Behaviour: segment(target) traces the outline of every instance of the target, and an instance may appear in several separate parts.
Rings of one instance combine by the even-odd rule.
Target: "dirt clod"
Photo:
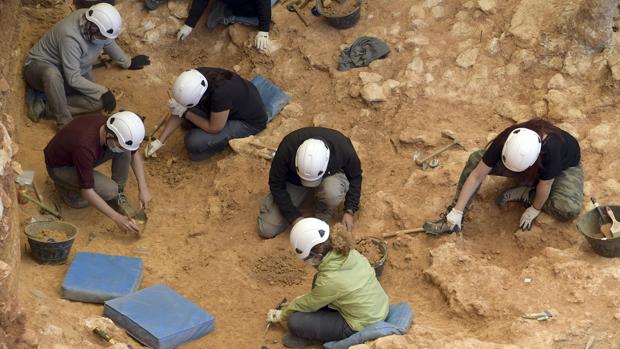
[[[342,16],[347,15],[351,13],[360,6],[358,0],[345,0],[341,2],[339,1],[331,1],[328,6],[326,1],[323,3],[324,5],[322,12],[323,15],[332,16]]]
[[[37,239],[43,241],[50,241],[52,242],[57,241],[61,241],[66,240],[68,236],[66,232],[58,230],[51,230],[44,229],[34,236]]]
[[[368,259],[369,263],[374,266],[378,262],[380,261],[383,255],[379,247],[371,238],[366,237],[357,241],[356,246],[356,250],[357,250]]]
[[[289,286],[301,284],[306,273],[301,262],[292,256],[284,254],[274,254],[272,255],[260,256],[256,259],[251,267],[252,274],[259,282],[266,283],[270,285]]]

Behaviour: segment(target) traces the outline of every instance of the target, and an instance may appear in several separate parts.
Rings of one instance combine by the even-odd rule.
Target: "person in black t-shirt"
[[[476,192],[487,175],[514,177],[520,185],[502,192],[495,200],[498,205],[513,201],[521,202],[528,206],[522,215],[519,224],[521,230],[530,230],[535,218],[543,211],[563,221],[571,220],[578,215],[582,206],[584,178],[580,161],[580,148],[576,139],[565,131],[541,119],[536,119],[507,128],[502,132],[487,146],[486,150],[479,150],[471,154],[458,183],[456,196],[448,207],[448,213],[438,221],[424,224],[425,231],[433,235],[461,231],[463,216],[468,209]]]
[[[195,161],[207,159],[216,152],[222,150],[227,146],[230,139],[241,138],[256,134],[266,127],[267,119],[267,114],[257,89],[252,83],[227,70],[218,68],[198,68],[183,72],[175,81],[173,87],[173,99],[169,99],[169,106],[172,114],[159,138],[150,142],[144,151],[147,158],[152,156],[163,146],[170,135],[186,120],[190,128],[185,136],[185,143],[190,159]]]

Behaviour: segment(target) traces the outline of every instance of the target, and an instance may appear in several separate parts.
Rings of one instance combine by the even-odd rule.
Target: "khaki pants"
[[[349,188],[349,181],[344,173],[338,173],[331,176],[325,177],[317,188],[308,188],[287,183],[287,190],[295,207],[300,207],[306,198],[309,192],[314,191],[316,203],[316,217],[328,221],[335,212],[342,201],[344,200]],[[271,193],[269,193],[263,198],[257,220],[258,234],[264,238],[272,238],[283,232],[289,226],[289,222],[284,218],[276,204]]]
[[[128,177],[128,173],[131,161],[131,152],[115,153],[107,150],[102,159],[95,164],[95,167],[112,159],[112,177],[110,178],[98,171],[94,171],[94,189],[96,193],[106,201],[112,200],[118,196],[119,192],[123,191]],[[78,176],[75,167],[71,166],[66,166],[62,167],[48,167],[48,173],[50,177],[56,185],[70,192],[78,193],[77,197],[80,197],[79,193],[80,189]]]

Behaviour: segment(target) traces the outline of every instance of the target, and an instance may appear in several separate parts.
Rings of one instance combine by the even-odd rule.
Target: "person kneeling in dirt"
[[[119,212],[127,202],[124,192],[130,164],[137,181],[141,207],[147,208],[152,196],[146,184],[141,153],[137,151],[145,135],[144,125],[141,118],[132,112],[124,111],[113,114],[109,117],[99,114],[74,119],[54,136],[44,150],[45,160],[48,173],[65,203],[73,208],[82,208],[91,205],[114,221],[120,228],[137,234],[139,228],[132,220]],[[93,169],[95,167],[112,159],[112,179]]]
[[[377,279],[373,268],[365,257],[355,250],[344,246],[337,247],[330,238],[330,229],[328,224],[318,218],[304,218],[295,224],[291,231],[290,238],[291,245],[297,256],[318,270],[310,292],[296,299],[282,309],[270,309],[267,315],[267,321],[272,323],[283,322],[288,325],[288,332],[283,337],[284,346],[294,348],[310,346],[314,344],[344,339],[372,324],[385,320],[389,310],[389,302],[388,297]]]
[[[317,127],[306,127],[292,132],[283,139],[278,148],[272,161],[269,177],[270,193],[266,195],[262,201],[257,221],[258,234],[265,238],[272,238],[284,231],[287,227],[303,217],[299,209],[310,190],[316,188],[317,211],[315,216],[328,222],[342,201],[345,200],[342,222],[349,231],[353,228],[354,213],[358,210],[361,192],[362,176],[361,162],[350,140],[340,132],[332,129]]]
[[[483,150],[479,150],[471,154],[458,182],[456,196],[448,207],[448,214],[438,221],[424,224],[425,232],[432,234],[440,234],[461,231],[463,216],[468,210],[475,194],[487,175],[513,177],[519,185],[501,193],[496,199],[498,206],[512,201],[524,203],[528,207],[522,215],[519,224],[521,230],[530,230],[534,219],[543,211],[562,221],[566,221],[575,218],[580,212],[582,205],[584,178],[580,161],[580,148],[576,139],[567,132],[541,119],[536,119],[509,127],[503,131]]]
[[[272,8],[275,4],[277,0],[215,0],[207,20],[207,27],[213,28],[219,24],[230,25],[228,24],[239,23],[259,28],[255,38],[255,47],[260,50],[264,50],[269,48],[269,34]],[[183,41],[190,35],[209,3],[209,0],[192,0],[188,16],[184,24],[177,33],[177,41]],[[146,7],[151,10],[158,7],[163,0],[145,0]]]
[[[203,67],[189,70],[180,74],[173,84],[173,99],[168,100],[171,114],[159,139],[153,140],[145,149],[146,158],[153,156],[165,143],[170,135],[186,121],[189,129],[185,136],[185,144],[190,159],[195,161],[204,160],[226,147],[230,139],[241,138],[256,134],[266,128],[267,114],[257,89],[253,84],[234,73],[224,69]]]
[[[94,82],[92,75],[92,67],[103,50],[123,68],[137,70],[151,63],[147,56],[139,55],[131,58],[114,42],[121,30],[121,16],[115,7],[106,3],[99,3],[87,9],[78,9],[59,22],[34,45],[26,59],[23,74],[29,88],[27,95],[28,115],[35,123],[43,115],[55,116],[59,129],[72,120],[72,115],[97,111],[103,109],[107,112],[114,110],[116,105],[115,97],[109,89]]]

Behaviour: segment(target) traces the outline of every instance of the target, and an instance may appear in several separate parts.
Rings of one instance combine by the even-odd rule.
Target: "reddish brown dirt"
[[[368,259],[369,263],[374,266],[378,262],[380,261],[383,256],[377,244],[373,242],[373,240],[368,238],[364,238],[357,241],[355,248],[357,250]]]
[[[516,121],[542,115],[576,135],[581,144],[587,196],[592,195],[611,205],[620,194],[617,127],[619,123],[617,84],[606,61],[618,48],[618,33],[607,52],[589,51],[572,43],[568,26],[554,22],[569,18],[581,1],[497,0],[495,9],[482,12],[475,1],[444,2],[437,0],[407,2],[380,0],[367,3],[357,27],[337,32],[322,19],[306,14],[311,23],[307,29],[295,15],[278,6],[274,9],[272,37],[277,50],[268,57],[249,47],[255,31],[237,26],[208,30],[200,23],[186,42],[176,43],[173,35],[180,23],[170,19],[165,6],[151,15],[143,11],[141,3],[126,0],[120,4],[127,28],[120,41],[130,52],[150,54],[152,65],[141,71],[97,69],[95,80],[123,94],[118,108],[134,110],[145,116],[149,131],[167,111],[168,90],[176,74],[191,66],[206,65],[235,69],[247,79],[262,73],[288,92],[300,109],[284,112],[258,137],[261,144],[276,145],[286,133],[301,126],[322,125],[340,130],[354,140],[364,167],[363,195],[354,231],[378,237],[384,232],[420,226],[426,220],[435,219],[451,198],[468,153],[454,148],[439,157],[439,168],[423,171],[411,159],[416,149],[426,153],[447,142],[439,135],[442,129],[454,130],[470,151],[484,146],[492,136]],[[392,302],[408,301],[416,311],[416,322],[409,334],[401,339],[401,348],[583,348],[589,336],[596,336],[598,348],[620,348],[620,303],[617,296],[620,262],[595,255],[570,222],[559,222],[542,213],[531,232],[516,231],[522,207],[513,204],[501,209],[492,204],[495,196],[509,182],[494,177],[486,181],[465,221],[464,237],[415,235],[393,238],[389,244],[390,257],[381,281]],[[61,204],[65,218],[81,228],[71,252],[86,251],[142,257],[145,263],[144,288],[162,281],[217,317],[216,332],[181,348],[223,348],[281,348],[282,327],[274,325],[264,339],[265,313],[284,297],[291,299],[308,291],[314,270],[294,258],[286,233],[271,240],[263,240],[256,235],[256,217],[260,200],[268,189],[269,161],[226,150],[202,163],[189,163],[183,148],[183,132],[177,132],[147,166],[147,178],[154,197],[147,228],[139,239],[118,232],[115,225],[93,209],[71,210]],[[39,266],[23,253],[20,280],[20,294],[29,316],[28,326],[44,349],[98,348],[103,345],[85,326],[85,319],[102,313],[102,306],[60,300],[60,288],[67,266]],[[14,104],[20,151],[18,157],[24,168],[36,170],[35,180],[48,200],[58,198],[45,172],[42,150],[55,132],[51,119],[34,125],[26,121],[19,83]],[[389,57],[366,68],[336,72],[339,50],[364,34],[384,39],[393,48]],[[23,7],[22,14],[20,57],[54,23],[70,11],[68,4],[60,3],[52,7]],[[385,103],[367,104],[360,96],[360,72],[373,72],[401,83],[387,94]],[[558,310],[559,316],[546,324],[522,319],[521,315],[551,308]],[[464,69],[455,63],[463,51],[479,49],[474,65]],[[160,31],[157,41],[143,29],[148,16]],[[133,203],[138,201],[133,177],[126,188]],[[22,212],[23,221],[39,214],[29,205]],[[375,343],[378,349],[399,348],[398,343]],[[119,331],[119,340],[137,345]]]

